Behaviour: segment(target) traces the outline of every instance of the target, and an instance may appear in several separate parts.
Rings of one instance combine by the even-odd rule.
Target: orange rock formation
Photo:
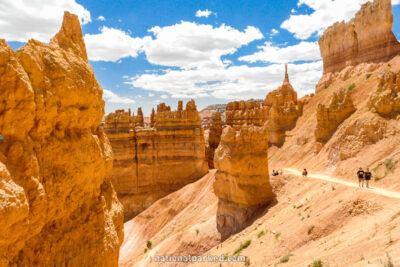
[[[348,66],[353,66],[365,62],[375,62],[386,61],[399,53],[400,49],[400,45],[397,40],[392,31],[393,19],[391,4],[391,0],[373,0],[375,1],[365,3],[357,13],[353,19],[346,23],[344,22],[336,23],[327,29],[319,40],[319,44],[324,66],[324,74],[331,72],[336,72],[341,70]]]
[[[342,90],[338,93],[334,93],[331,99],[329,106],[327,107],[321,104],[318,105],[317,110],[317,125],[315,131],[315,136],[316,140],[323,143],[329,140],[329,139],[336,130],[338,126],[356,110],[352,101],[351,97],[348,93]]]
[[[380,74],[379,80],[379,84],[375,92],[370,96],[368,105],[371,110],[383,116],[393,115],[399,112],[400,110],[400,72],[396,73],[389,71],[391,72],[385,72]]]
[[[274,197],[269,180],[268,165],[268,139],[265,127],[243,126],[237,130],[229,126],[223,130],[220,144],[215,153],[214,163],[217,170],[216,177],[213,187],[215,193],[219,200],[218,204],[217,219],[217,227],[223,239],[243,229],[250,221],[259,208],[269,203]]]
[[[59,33],[52,38],[49,45],[33,40],[28,41],[26,45],[15,52],[4,41],[0,39],[0,132],[5,138],[0,144],[0,266],[118,266],[119,247],[123,240],[123,217],[122,207],[112,186],[110,178],[112,163],[111,147],[104,133],[99,127],[104,111],[104,102],[102,98],[102,89],[96,80],[92,69],[88,61],[78,17],[65,11],[62,27]]]
[[[285,139],[285,133],[294,127],[298,117],[302,115],[303,107],[303,102],[297,100],[297,94],[290,83],[286,64],[285,69],[285,76],[283,84],[277,89],[269,93],[266,97],[262,106],[260,103],[252,101],[236,101],[228,104],[226,110],[226,124],[238,129],[242,125],[247,125],[262,126],[267,122],[269,137],[269,141],[271,145],[281,146]]]
[[[208,170],[205,154],[204,136],[196,106],[193,100],[188,102],[184,111],[182,101],[178,102],[178,111],[171,111],[170,107],[162,103],[157,106],[157,113],[151,113],[151,124],[154,128],[145,128],[141,127],[139,121],[143,121],[143,115],[140,108],[137,116],[133,118],[127,112],[119,111],[107,115],[104,128],[110,140],[114,154],[114,166],[112,174],[112,179],[119,198],[124,207],[125,220],[129,220],[148,207],[158,199],[205,175]],[[136,126],[140,127],[134,127],[134,121]]]
[[[221,138],[222,130],[222,125],[221,114],[218,112],[214,112],[212,115],[211,119],[209,135],[208,141],[208,145],[206,147],[206,154],[209,168],[214,170],[214,153],[216,149],[217,149]]]

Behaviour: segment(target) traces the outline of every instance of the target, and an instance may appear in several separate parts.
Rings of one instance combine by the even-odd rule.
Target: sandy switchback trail
[[[355,183],[344,181],[340,179],[321,174],[311,174],[309,173],[307,177],[308,178],[317,179],[326,181],[340,184],[351,187],[358,188],[365,191],[388,197],[400,199],[400,193],[380,188],[373,187],[367,188],[359,188],[358,183]],[[293,174],[298,176],[302,176],[302,172],[298,170],[289,168],[284,168],[284,170],[288,173]]]

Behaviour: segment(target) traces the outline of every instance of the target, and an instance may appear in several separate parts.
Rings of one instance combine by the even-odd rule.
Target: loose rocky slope
[[[4,139],[0,145],[0,266],[118,266],[119,247],[123,239],[123,218],[122,207],[111,184],[112,154],[111,147],[104,133],[99,127],[104,111],[104,102],[102,98],[102,89],[96,80],[92,69],[88,61],[78,17],[66,12],[60,32],[51,39],[49,45],[30,39],[26,45],[15,52],[4,41],[0,39],[0,132]]]

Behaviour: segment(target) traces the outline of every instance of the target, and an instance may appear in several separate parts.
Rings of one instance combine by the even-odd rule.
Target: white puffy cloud
[[[164,94],[160,96],[162,99],[167,99],[168,97],[168,95]]]
[[[160,74],[145,74],[132,77],[128,83],[135,87],[147,90],[170,94],[173,98],[206,97],[213,97],[225,99],[235,99],[264,98],[267,92],[277,88],[282,83],[284,76],[284,64],[274,64],[265,67],[233,66],[226,68],[221,67],[211,71],[208,69],[173,70]],[[291,82],[295,89],[302,95],[314,92],[316,84],[322,74],[322,61],[316,61],[316,62],[300,64],[289,64],[289,71]]]
[[[364,3],[368,2],[368,0],[298,0],[298,6],[305,5],[314,10],[311,14],[291,14],[290,17],[281,24],[281,28],[285,29],[294,34],[296,38],[305,40],[309,38],[314,34],[321,35],[326,28],[336,22],[344,20],[346,21],[352,18]],[[392,0],[392,5],[400,4],[400,0]]]
[[[188,69],[196,67],[201,67],[214,68],[224,66],[220,56],[232,54],[240,47],[256,40],[263,38],[262,34],[256,27],[249,26],[243,32],[229,26],[223,25],[215,28],[211,25],[197,24],[195,23],[182,21],[181,23],[170,26],[160,27],[152,27],[149,31],[154,34],[155,39],[145,43],[144,48],[149,63],[166,66],[173,66]]]
[[[240,57],[239,60],[253,63],[256,62],[285,63],[297,62],[302,61],[314,61],[320,59],[320,54],[319,47],[317,42],[305,42],[303,41],[298,44],[290,46],[284,47],[273,46],[271,42],[266,42],[263,46],[257,47],[262,50],[251,55]]]
[[[85,24],[91,21],[90,12],[74,0],[12,0],[10,1],[0,0],[0,28],[1,38],[4,38],[8,41],[14,41],[25,42],[32,38],[36,39],[43,42],[48,42],[51,37],[60,30],[64,11],[66,10],[78,15],[82,24]]]
[[[153,97],[156,96],[152,93],[149,93],[148,95],[149,97]]]
[[[137,102],[135,100],[128,97],[122,97],[109,90],[103,89],[103,97],[105,101],[109,103],[126,104],[133,104]]]
[[[97,34],[86,34],[84,37],[87,49],[89,60],[96,61],[108,61],[117,62],[119,59],[130,56],[133,57],[137,57],[138,53],[142,48],[145,41],[150,39],[150,37],[140,38],[134,38],[129,35],[125,32],[121,30],[104,26],[100,29],[101,33]]]
[[[106,20],[104,16],[99,16],[98,15],[97,20],[101,21],[105,21]]]
[[[195,15],[197,17],[204,17],[208,18],[211,14],[216,14],[214,13],[213,12],[208,10],[208,9],[205,10],[198,10]]]

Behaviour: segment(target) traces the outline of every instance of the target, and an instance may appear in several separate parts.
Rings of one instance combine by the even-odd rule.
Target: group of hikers
[[[357,176],[359,181],[359,187],[364,187],[364,180],[366,183],[366,188],[369,188],[369,181],[371,180],[372,174],[368,167],[365,172],[361,166],[357,172]],[[272,172],[272,176],[276,176],[284,174],[283,173],[281,169],[278,173],[278,171],[273,170]],[[302,174],[303,177],[307,177],[308,173],[307,169],[305,168],[304,167]]]
[[[282,169],[279,171],[277,171],[273,170],[272,172],[272,176],[276,176],[284,174],[283,173]]]
[[[365,172],[362,167],[360,167],[357,173],[358,178],[359,182],[359,187],[364,187],[364,179],[366,182],[366,188],[369,188],[369,182],[371,179],[372,174],[371,173],[368,167]]]

